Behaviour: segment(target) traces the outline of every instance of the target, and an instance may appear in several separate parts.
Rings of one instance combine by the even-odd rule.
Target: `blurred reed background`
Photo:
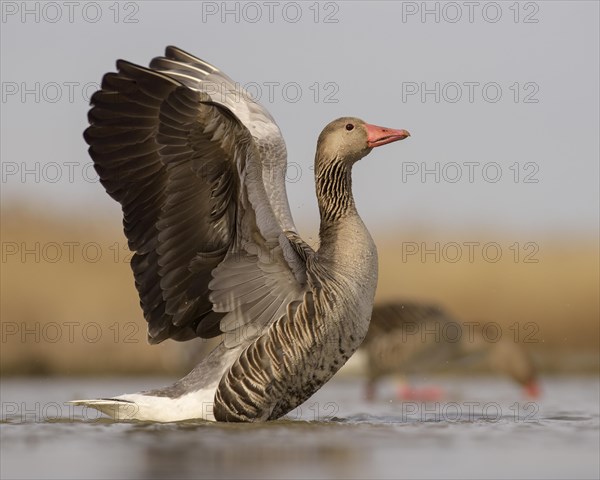
[[[323,127],[334,118],[353,114],[377,124],[410,130],[412,137],[400,145],[378,151],[355,167],[354,192],[358,207],[379,248],[380,274],[377,301],[432,301],[463,322],[497,322],[505,336],[517,336],[533,353],[544,371],[598,371],[599,325],[598,184],[598,4],[594,2],[537,2],[489,4],[502,9],[501,21],[488,21],[479,6],[474,21],[465,5],[449,4],[463,12],[459,23],[423,13],[431,8],[446,12],[442,2],[318,2],[305,4],[301,22],[270,21],[265,9],[261,23],[232,21],[202,10],[220,2],[159,2],[126,3],[140,10],[133,23],[113,22],[114,9],[106,7],[101,22],[69,21],[64,9],[61,22],[24,20],[15,11],[4,25],[2,59],[6,93],[2,106],[2,182],[1,374],[168,373],[184,369],[180,345],[171,341],[151,348],[146,342],[146,325],[139,307],[118,208],[97,183],[81,132],[86,128],[89,97],[119,57],[145,66],[170,43],[208,60],[243,85],[251,85],[283,131],[292,168],[286,172],[288,199],[303,239],[315,243],[318,220],[312,166],[316,138]],[[354,42],[351,48],[340,48],[339,38],[354,38],[367,21],[378,26],[369,30],[369,41]],[[314,7],[321,8],[321,21],[330,7],[339,11],[332,23],[314,20]],[[289,99],[283,86],[300,86],[301,98]],[[469,262],[469,245],[473,243],[473,260]],[[406,13],[417,7],[423,15]],[[463,256],[457,261],[456,243]],[[55,35],[58,27],[69,34]]]
[[[2,375],[48,375],[179,374],[187,368],[181,344],[169,341],[157,346],[149,346],[146,341],[146,328],[128,263],[130,256],[119,223],[112,218],[66,218],[14,205],[2,210],[1,240],[2,244],[1,307],[2,334],[0,356]],[[379,249],[380,277],[376,302],[399,300],[432,302],[443,307],[456,318],[464,322],[495,323],[505,335],[527,344],[542,372],[599,372],[599,255],[596,238],[540,239],[534,244],[518,244],[493,232],[469,232],[449,238],[416,228],[395,231],[372,230]]]

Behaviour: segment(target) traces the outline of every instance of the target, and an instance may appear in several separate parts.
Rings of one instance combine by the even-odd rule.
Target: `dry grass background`
[[[42,213],[13,208],[2,212],[1,239],[2,245],[0,374],[142,374],[180,373],[184,362],[179,343],[169,342],[150,347],[146,342],[145,322],[142,316],[128,263],[129,256],[121,229],[114,221],[55,218]],[[400,299],[431,301],[446,307],[455,316],[463,321],[496,322],[502,327],[503,335],[514,335],[515,321],[522,336],[535,331],[530,347],[546,371],[597,371],[599,355],[599,270],[600,260],[596,239],[538,240],[537,263],[515,262],[510,239],[483,233],[449,237],[414,231],[376,236],[380,261],[380,276],[377,301]],[[463,248],[463,259],[454,263],[429,253],[423,262],[420,254],[408,255],[408,248],[432,247],[440,241],[440,249],[449,242],[457,242]],[[502,258],[494,263],[484,260],[480,248],[476,248],[474,262],[468,262],[465,241],[496,242],[502,247]],[[448,246],[447,256],[452,257],[456,252]]]

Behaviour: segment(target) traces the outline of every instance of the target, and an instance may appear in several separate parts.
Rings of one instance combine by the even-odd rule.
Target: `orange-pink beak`
[[[405,130],[396,130],[378,126],[369,124],[364,124],[367,132],[367,144],[369,148],[371,148],[402,140],[410,136],[409,132]]]

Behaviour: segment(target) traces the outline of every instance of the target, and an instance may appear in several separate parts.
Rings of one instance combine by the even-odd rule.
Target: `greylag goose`
[[[217,68],[177,48],[167,47],[165,56],[153,59],[148,69],[119,59],[116,73],[107,73],[91,101],[90,124],[84,135],[97,172],[108,194],[122,205],[125,235],[134,254],[131,264],[148,328],[149,343],[221,336],[221,343],[185,377],[165,388],[95,400],[77,400],[72,403],[92,407],[115,418],[166,422],[193,419],[240,422],[266,421],[279,418],[301,404],[330,379],[359,346],[367,332],[377,281],[377,250],[357,211],[350,186],[352,165],[377,147],[409,137],[409,132],[370,125],[357,118],[347,117],[328,123],[318,138],[315,162],[316,191],[320,216],[320,246],[316,252],[299,237],[293,222],[285,190],[286,147],[279,129],[270,114]]]
[[[374,399],[377,381],[386,376],[435,370],[460,361],[477,360],[487,360],[490,368],[495,371],[507,375],[524,388],[527,397],[536,398],[540,393],[535,366],[530,356],[523,346],[504,336],[493,342],[488,339],[480,329],[468,328],[437,306],[410,302],[380,304],[374,307],[368,332],[361,347],[366,352],[367,362],[367,375],[366,398]],[[434,399],[442,393],[434,388],[427,388],[420,392],[402,385],[398,393],[401,399]]]

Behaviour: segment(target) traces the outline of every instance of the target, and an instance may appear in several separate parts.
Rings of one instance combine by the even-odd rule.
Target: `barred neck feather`
[[[332,161],[326,162],[317,162],[316,181],[316,190],[321,219],[321,230],[337,220],[342,219],[349,211],[355,211],[355,205],[352,193],[351,165],[344,161],[336,158]]]

